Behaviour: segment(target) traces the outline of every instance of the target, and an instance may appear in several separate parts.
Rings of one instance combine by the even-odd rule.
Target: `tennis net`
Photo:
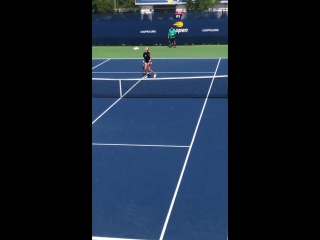
[[[124,79],[102,78],[92,78],[92,97],[95,98],[207,98],[228,98],[228,75],[222,75],[220,76],[204,76],[184,77],[162,78],[148,78],[144,79],[138,78]]]

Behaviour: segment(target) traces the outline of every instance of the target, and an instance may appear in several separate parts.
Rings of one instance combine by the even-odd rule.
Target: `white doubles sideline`
[[[135,87],[143,78],[140,79],[140,80],[136,82],[133,86],[118,99],[109,107],[95,119],[92,123],[93,124],[100,118],[108,111],[118,102],[130,91],[131,91],[131,89]]]
[[[164,236],[170,217],[173,207],[175,201],[184,173],[186,167],[191,151],[197,132],[198,128],[200,124],[205,107],[214,81],[216,73],[218,69],[221,60],[220,58],[216,67],[215,73],[213,77],[208,91],[199,117],[198,120],[189,148],[184,163],[175,191],[169,208],[165,222],[160,236],[159,240],[162,240]]]
[[[91,68],[94,69],[101,65],[110,60],[111,59],[108,59],[99,64]]]

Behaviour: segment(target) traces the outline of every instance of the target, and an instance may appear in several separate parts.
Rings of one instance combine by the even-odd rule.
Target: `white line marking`
[[[144,81],[151,81],[168,80],[180,80],[197,79],[211,79],[212,81],[212,75],[210,76],[200,76],[176,77],[157,78],[150,78],[142,79],[143,82]],[[92,78],[92,81],[104,81],[102,80],[109,81],[119,81],[121,79],[112,78]],[[123,80],[136,81],[141,80],[141,78],[121,78],[122,81]],[[227,75],[218,75],[220,76],[215,76],[215,78],[225,78],[229,76]]]
[[[92,143],[92,145],[101,146],[125,146],[142,147],[163,147],[180,148],[188,148],[191,146],[177,145],[157,145],[141,144],[117,144],[101,143]]]
[[[92,240],[144,240],[142,239],[132,239],[122,238],[118,238],[104,237],[96,237],[92,236]]]
[[[93,67],[92,69],[94,69],[101,65],[110,60],[111,59],[108,59],[99,64]]]
[[[176,60],[174,59],[183,60],[196,60],[200,59],[198,60],[205,59],[228,59],[228,57],[223,57],[221,58],[153,58],[151,59],[164,60]],[[107,59],[116,60],[129,60],[140,59],[140,60],[143,58],[109,58]],[[99,60],[106,59],[108,58],[92,58],[92,60]]]
[[[100,118],[108,111],[118,102],[130,91],[131,91],[131,89],[137,85],[142,79],[141,79],[137,82],[126,92],[118,99],[108,108],[95,119],[92,123],[93,124]]]
[[[114,74],[133,74],[131,73],[137,74],[141,74],[141,72],[91,72],[94,74],[103,74],[107,73]],[[178,74],[186,73],[186,74],[190,73],[191,74],[199,74],[203,73],[214,74],[214,72],[157,72],[157,74],[159,73],[163,73]]]
[[[176,187],[171,203],[165,222],[162,230],[161,235],[159,240],[162,240],[167,227],[168,222],[171,214],[174,203],[179,189],[184,172],[187,164],[188,160],[197,132],[204,110],[205,109],[208,98],[209,95],[214,81],[215,75],[214,75],[211,83],[205,100],[199,117],[193,136],[191,142],[182,170]],[[215,73],[216,73],[221,59],[219,59],[218,64],[217,64]]]

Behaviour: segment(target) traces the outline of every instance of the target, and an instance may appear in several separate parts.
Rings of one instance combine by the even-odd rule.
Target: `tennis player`
[[[170,46],[173,47],[177,48],[176,47],[176,43],[175,39],[176,31],[171,25],[171,29],[170,27],[168,34],[168,38],[170,42]]]
[[[144,60],[143,61],[145,74],[144,78],[146,78],[148,75],[147,71],[149,70],[153,75],[153,79],[154,78],[156,77],[156,73],[151,69],[152,59],[151,52],[150,54],[149,49],[147,46],[144,50],[143,56]]]

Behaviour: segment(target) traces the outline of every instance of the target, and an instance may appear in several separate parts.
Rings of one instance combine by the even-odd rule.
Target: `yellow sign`
[[[183,27],[183,22],[177,22],[173,24],[175,26],[180,28]]]

